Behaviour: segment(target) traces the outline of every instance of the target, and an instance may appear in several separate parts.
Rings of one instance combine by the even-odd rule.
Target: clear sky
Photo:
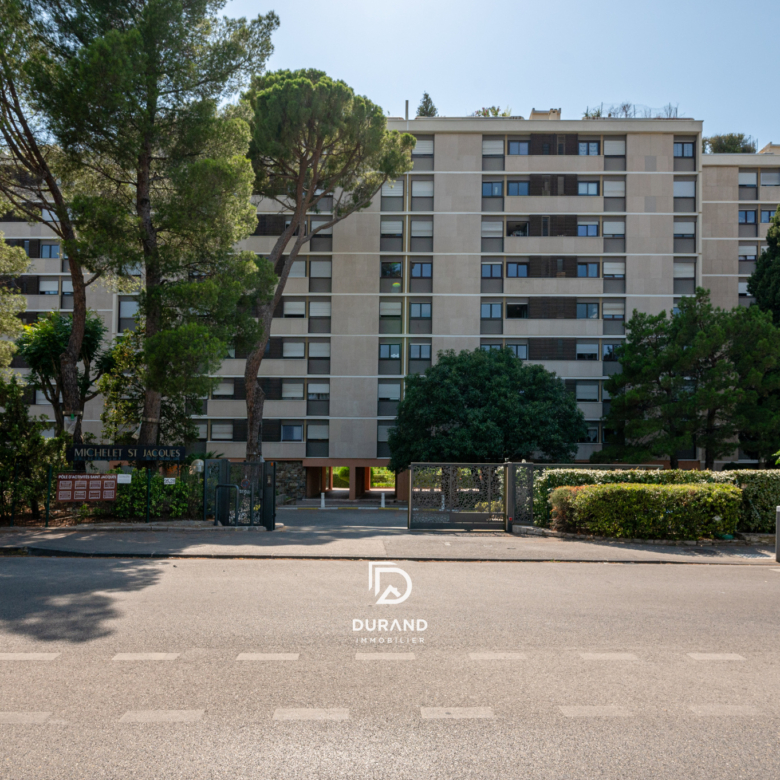
[[[628,101],[655,108],[677,103],[680,115],[705,120],[704,133],[743,132],[758,138],[759,148],[770,141],[780,143],[780,102],[777,91],[780,18],[780,0],[649,0],[539,0],[530,3],[523,0],[332,0],[325,2],[304,0],[232,0],[224,9],[227,16],[255,16],[273,9],[281,20],[269,69],[315,67],[343,80],[394,116],[402,116],[406,98],[413,117],[423,91],[428,91],[442,116],[464,116],[485,105],[511,106],[512,113],[527,117],[532,109],[561,108],[563,119],[579,119],[587,105]]]

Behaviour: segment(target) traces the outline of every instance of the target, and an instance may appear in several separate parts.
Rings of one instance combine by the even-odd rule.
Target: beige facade
[[[766,215],[780,203],[780,147],[770,145],[756,155],[701,155],[702,122],[685,119],[624,119],[564,120],[558,111],[534,111],[531,118],[447,118],[389,119],[389,127],[418,136],[413,172],[377,196],[369,209],[348,218],[308,248],[292,274],[273,324],[271,350],[260,371],[266,390],[264,454],[269,458],[302,460],[308,466],[387,464],[387,438],[407,375],[435,363],[438,351],[510,346],[521,359],[542,363],[566,381],[588,419],[589,440],[581,443],[578,457],[585,460],[602,442],[602,420],[609,402],[602,383],[617,367],[610,350],[624,338],[624,323],[633,311],[656,313],[673,309],[676,300],[700,285],[710,288],[717,306],[749,305],[745,284],[766,237]],[[26,241],[31,257],[28,315],[68,306],[68,276],[54,248],[53,234],[44,226],[0,222],[8,240]],[[201,448],[240,458],[244,453],[243,359],[226,359],[220,373],[225,381],[200,418]],[[90,292],[90,302],[116,333],[125,323],[133,301],[98,287]],[[241,247],[261,254],[270,251],[280,230],[275,205],[260,201],[258,233],[241,242]],[[91,402],[85,416],[85,429],[100,436],[100,403]],[[33,412],[46,414],[46,406],[34,405]]]

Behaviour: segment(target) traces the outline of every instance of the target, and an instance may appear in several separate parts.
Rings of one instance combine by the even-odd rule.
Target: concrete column
[[[365,467],[350,466],[349,477],[349,499],[354,500],[361,497],[365,491]]]
[[[408,469],[397,474],[395,478],[395,496],[398,501],[409,501],[409,492],[410,472]]]

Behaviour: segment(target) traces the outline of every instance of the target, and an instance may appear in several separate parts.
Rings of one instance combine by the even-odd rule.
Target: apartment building
[[[508,347],[522,360],[541,363],[562,378],[586,415],[589,435],[579,445],[577,459],[586,460],[602,445],[602,420],[610,405],[603,381],[620,368],[613,356],[631,312],[667,312],[698,286],[710,287],[717,306],[750,305],[746,285],[780,197],[780,147],[769,145],[755,155],[701,155],[702,122],[690,119],[563,119],[557,108],[522,117],[389,119],[388,127],[417,136],[413,171],[383,188],[370,207],[313,238],[294,267],[275,316],[260,379],[266,392],[263,451],[266,458],[303,466],[310,495],[319,493],[332,466],[351,466],[352,494],[362,493],[367,469],[389,463],[388,437],[407,376],[433,365],[440,350]],[[241,459],[246,439],[244,356],[237,353],[223,363],[219,383],[198,419],[199,448]],[[25,245],[31,258],[31,272],[21,281],[28,298],[27,322],[51,308],[68,309],[67,263],[46,226],[0,222],[8,241]],[[240,248],[267,254],[284,228],[285,217],[273,202],[259,201],[256,232]],[[89,299],[114,333],[132,325],[135,299],[96,288]],[[100,435],[98,399],[85,410],[85,429]],[[327,218],[327,204],[320,204],[322,213],[310,217],[309,229]],[[47,413],[37,397],[32,411]]]

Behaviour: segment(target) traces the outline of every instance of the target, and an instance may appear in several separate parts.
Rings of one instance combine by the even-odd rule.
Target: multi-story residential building
[[[602,443],[602,420],[610,403],[602,382],[619,368],[612,353],[624,337],[624,323],[634,310],[651,313],[673,309],[678,299],[700,286],[711,288],[714,304],[726,307],[750,304],[745,286],[766,236],[767,225],[780,200],[780,147],[769,144],[757,154],[701,155],[702,122],[690,119],[562,119],[560,110],[533,111],[530,117],[389,119],[389,128],[415,134],[414,169],[396,182],[385,185],[370,207],[315,237],[295,265],[274,318],[269,349],[260,372],[266,395],[263,447],[265,458],[300,464],[306,471],[308,493],[318,494],[333,466],[350,465],[352,495],[362,492],[368,468],[388,464],[387,435],[404,392],[404,377],[433,365],[440,350],[510,347],[520,359],[541,363],[561,377],[576,396],[588,422],[588,436],[579,446],[578,459],[586,460]],[[246,444],[244,356],[236,355],[222,364],[221,380],[198,419],[201,448],[241,459]],[[33,262],[22,286],[28,296],[28,321],[44,310],[68,307],[68,270],[47,227],[1,222],[7,240],[24,243]],[[267,254],[282,231],[285,217],[273,202],[260,201],[257,230],[240,247]],[[132,325],[135,300],[97,288],[89,300],[115,333]],[[87,407],[84,428],[100,436],[98,400]],[[47,412],[37,397],[33,412]],[[323,213],[309,217],[312,223],[328,218]]]

